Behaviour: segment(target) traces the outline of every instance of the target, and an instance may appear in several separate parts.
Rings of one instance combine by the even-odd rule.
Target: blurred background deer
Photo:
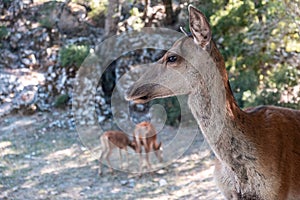
[[[133,137],[133,141],[130,140],[127,134],[121,131],[112,130],[104,132],[100,137],[101,147],[99,162],[99,172],[98,170],[99,175],[102,175],[102,166],[103,158],[105,158],[108,166],[111,173],[113,173],[113,169],[110,161],[110,157],[112,153],[113,149],[119,149],[119,153],[121,165],[122,165],[122,150],[126,151],[126,161],[127,167],[129,163],[128,160],[128,151],[127,146],[131,147],[135,152],[139,154],[139,171],[141,175],[143,164],[142,148],[144,148],[146,161],[147,166],[149,170],[152,168],[150,162],[149,158],[149,154],[152,150],[160,162],[164,161],[163,160],[162,155],[162,146],[161,148],[162,143],[157,143],[157,133],[155,127],[151,123],[147,122],[144,122],[137,124],[134,130]]]
[[[129,139],[126,133],[119,131],[112,130],[110,131],[106,131],[100,138],[101,145],[101,149],[99,161],[99,172],[98,170],[99,175],[102,175],[102,162],[104,156],[106,160],[110,171],[113,174],[113,170],[110,161],[109,157],[111,156],[112,152],[112,150],[117,148],[119,149],[120,161],[122,166],[122,155],[121,151],[124,150],[126,153],[126,162],[128,167],[128,151],[127,146],[131,147],[134,151],[136,147],[136,144]]]
[[[141,176],[143,166],[142,149],[142,147],[144,147],[145,153],[146,163],[149,171],[150,169],[151,171],[151,165],[149,159],[149,152],[152,151],[154,152],[160,163],[161,162],[163,161],[162,152],[161,141],[159,144],[157,141],[157,133],[155,127],[149,122],[142,122],[138,124],[137,124],[134,131],[134,140],[136,144],[136,148],[135,149],[138,154],[139,152],[140,158],[140,165],[139,163],[140,170],[140,174]]]

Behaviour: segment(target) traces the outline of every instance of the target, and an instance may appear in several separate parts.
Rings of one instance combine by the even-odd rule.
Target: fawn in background
[[[113,172],[112,166],[109,159],[112,153],[113,149],[119,148],[120,160],[122,164],[122,155],[121,151],[125,149],[126,155],[126,162],[128,166],[128,151],[127,146],[131,147],[135,152],[139,154],[139,170],[140,176],[142,171],[142,147],[144,147],[147,165],[148,169],[151,169],[151,165],[149,159],[149,155],[150,151],[154,151],[155,155],[161,163],[163,159],[162,156],[162,151],[161,142],[157,144],[157,135],[155,127],[151,123],[147,122],[143,122],[138,124],[137,124],[134,130],[133,137],[133,141],[130,140],[126,133],[119,131],[112,130],[104,132],[100,137],[101,147],[99,162],[99,172],[98,170],[99,175],[102,175],[102,164],[103,156],[106,160],[110,171],[112,174]]]
[[[155,127],[149,122],[142,122],[138,124],[137,124],[135,128],[134,133],[133,135],[136,146],[136,152],[139,153],[140,157],[140,162],[139,167],[140,165],[140,175],[142,172],[142,147],[143,145],[145,151],[146,161],[148,169],[151,169],[151,165],[149,159],[149,152],[153,150],[155,154],[159,161],[160,162],[164,161],[163,160],[162,153],[162,146],[161,148],[162,143],[157,143],[157,133]]]
[[[120,160],[122,164],[122,155],[121,150],[125,150],[126,154],[126,162],[128,166],[128,151],[127,146],[131,147],[134,151],[136,147],[136,144],[129,139],[126,133],[120,131],[116,131],[112,130],[111,131],[107,131],[103,133],[100,138],[101,145],[101,149],[99,161],[99,172],[98,170],[99,175],[102,175],[102,161],[103,157],[105,157],[109,168],[111,173],[113,173],[113,171],[109,158],[111,156],[112,152],[113,149],[118,148],[119,150]]]

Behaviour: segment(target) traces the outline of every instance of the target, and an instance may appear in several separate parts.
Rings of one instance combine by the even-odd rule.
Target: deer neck
[[[214,43],[211,46],[210,58],[212,58],[212,62],[217,66],[211,68],[195,82],[193,84],[193,89],[189,96],[188,104],[207,141],[216,155],[220,160],[224,161],[230,165],[232,164],[234,155],[228,153],[228,148],[232,148],[231,143],[233,138],[239,138],[244,141],[243,135],[240,126],[239,120],[244,113],[238,106],[231,91],[223,58],[216,47]],[[240,145],[236,145],[231,152],[239,152]]]

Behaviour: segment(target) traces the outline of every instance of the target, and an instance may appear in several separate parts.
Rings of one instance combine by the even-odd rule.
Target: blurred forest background
[[[264,104],[278,105],[300,109],[300,19],[299,0],[203,0],[199,1],[163,0],[75,0],[57,1],[35,0],[0,0],[0,195],[0,199],[186,199],[219,200],[223,199],[213,180],[214,159],[201,134],[190,135],[199,132],[197,125],[187,122],[183,132],[176,128],[180,123],[182,114],[177,97],[155,100],[146,105],[127,103],[131,109],[130,113],[120,112],[113,114],[111,97],[114,89],[120,87],[118,79],[138,65],[157,61],[164,52],[156,49],[141,49],[126,53],[111,63],[100,79],[98,85],[92,84],[88,77],[84,77],[85,87],[82,91],[82,101],[93,109],[71,109],[77,103],[74,88],[79,72],[89,66],[82,64],[86,57],[97,49],[97,45],[109,37],[130,30],[138,31],[145,27],[163,27],[179,31],[180,25],[188,31],[188,5],[192,4],[205,13],[212,26],[214,39],[225,59],[232,89],[238,103],[242,108]],[[141,179],[134,174],[117,171],[114,176],[106,173],[102,178],[97,175],[99,152],[91,147],[100,147],[99,138],[102,132],[91,127],[100,127],[104,130],[117,128],[113,118],[121,119],[127,127],[129,118],[135,123],[150,119],[149,108],[156,103],[161,104],[168,114],[167,125],[158,133],[158,140],[163,142],[165,151],[168,146],[175,149],[174,153],[183,152],[181,156],[167,163],[152,175],[146,174]],[[90,102],[85,101],[85,92],[92,93],[95,98]],[[81,133],[75,123],[74,115],[85,129]],[[112,160],[113,166],[119,166],[118,151]],[[129,158],[131,168],[139,168],[138,162]],[[185,140],[176,139],[179,134],[184,134]],[[186,141],[191,141],[190,146],[182,143]],[[165,158],[173,158],[164,154]]]
[[[0,32],[0,85],[0,115],[20,110],[24,113],[29,114],[39,111],[48,111],[52,109],[67,109],[71,107],[73,82],[77,71],[83,61],[95,46],[110,36],[129,30],[139,30],[144,27],[165,27],[178,30],[181,25],[188,31],[188,20],[187,5],[192,4],[204,12],[212,25],[214,38],[225,59],[233,92],[238,103],[242,108],[264,104],[277,105],[300,109],[300,30],[299,0],[286,0],[282,1],[272,0],[211,0],[191,1],[169,0],[79,0],[57,1],[31,0],[3,0],[0,6],[1,19]],[[123,74],[133,65],[153,62],[158,59],[161,54],[159,50],[148,49],[129,53],[114,61],[102,77],[96,93],[95,105],[99,124],[111,119],[110,97],[116,81]],[[175,97],[164,100],[157,100],[153,102],[163,104],[168,113],[168,124],[175,125],[180,121],[180,111],[178,102]],[[147,113],[149,105],[131,105],[132,109],[141,114]],[[71,119],[67,124],[73,124]]]

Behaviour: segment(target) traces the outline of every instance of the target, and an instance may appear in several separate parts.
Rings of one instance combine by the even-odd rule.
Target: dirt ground
[[[76,131],[54,127],[50,128],[48,126],[52,119],[59,117],[59,113],[38,113],[30,116],[10,115],[2,118],[0,122],[0,199],[92,199],[192,199],[219,200],[224,199],[216,187],[212,177],[213,169],[213,157],[207,145],[203,144],[203,139],[200,133],[197,135],[189,149],[181,156],[163,168],[159,169],[153,173],[147,173],[140,177],[136,174],[128,173],[116,170],[113,174],[108,173],[108,169],[104,167],[104,176],[98,176],[98,162],[97,157],[92,154],[90,150],[83,145]],[[158,138],[164,143],[168,143],[163,135],[172,135],[176,129],[169,127],[163,129],[164,134]]]

